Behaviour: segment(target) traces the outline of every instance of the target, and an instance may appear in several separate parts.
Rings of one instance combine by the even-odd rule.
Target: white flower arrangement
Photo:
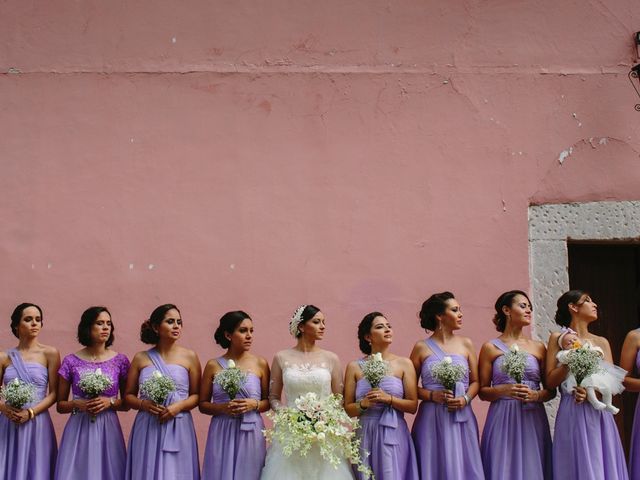
[[[140,385],[140,393],[158,405],[162,405],[170,394],[176,390],[176,386],[174,381],[171,377],[163,375],[160,371],[155,370],[149,378]]]
[[[246,382],[247,378],[247,373],[242,371],[238,368],[233,360],[228,360],[227,367],[215,375],[213,382],[219,385],[222,389],[228,395],[231,400],[235,399],[235,398]]]
[[[94,371],[86,371],[81,374],[78,386],[88,398],[96,398],[102,394],[103,392],[112,387],[113,381],[107,376],[103,374],[100,368],[98,368]],[[90,419],[92,423],[96,420],[96,415],[91,415]]]
[[[463,365],[457,364],[453,362],[451,356],[445,356],[442,360],[433,364],[430,369],[432,377],[447,390],[454,391],[456,383],[461,380],[464,376],[466,369]]]
[[[567,363],[570,373],[574,375],[577,384],[580,385],[585,378],[599,371],[600,369],[600,361],[602,357],[601,351],[594,349],[589,342],[585,342],[584,346],[577,343],[573,349],[567,354]]]
[[[378,388],[383,378],[388,374],[389,368],[388,362],[384,361],[380,352],[370,355],[366,361],[362,363],[361,368],[364,377],[370,384],[372,388]]]
[[[360,440],[356,437],[355,432],[359,425],[358,419],[349,417],[342,407],[342,395],[334,394],[324,399],[320,399],[315,393],[309,392],[295,400],[295,407],[282,408],[274,412],[270,412],[266,415],[273,421],[273,427],[262,431],[268,441],[277,440],[281,446],[285,456],[289,457],[295,452],[302,456],[306,456],[314,443],[319,446],[321,456],[336,469],[345,457],[368,479],[372,476],[371,470],[364,464],[360,455]]]
[[[18,409],[22,409],[26,404],[31,403],[34,399],[36,390],[34,385],[16,378],[0,389],[0,396],[4,399],[5,403],[14,408]]]
[[[507,353],[505,353],[501,369],[504,373],[513,379],[518,384],[522,383],[524,376],[527,360],[526,352],[520,350],[518,344],[513,344]]]

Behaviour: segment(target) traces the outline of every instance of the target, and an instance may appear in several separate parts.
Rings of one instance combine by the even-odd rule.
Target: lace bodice
[[[269,395],[272,408],[276,409],[282,406],[281,401],[281,395],[284,388],[287,406],[292,406],[296,398],[308,392],[313,392],[322,398],[334,393],[342,393],[342,373],[340,364],[336,355],[331,352],[321,350],[314,352],[301,352],[294,349],[289,349],[277,353],[273,362]]]

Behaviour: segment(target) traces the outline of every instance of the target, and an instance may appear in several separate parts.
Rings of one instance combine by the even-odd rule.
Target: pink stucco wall
[[[466,313],[464,331],[479,345],[494,335],[490,319],[494,298],[505,289],[528,287],[527,206],[536,203],[640,198],[640,114],[632,109],[637,100],[626,75],[636,56],[631,34],[640,28],[640,5],[636,0],[598,1],[344,1],[63,1],[7,0],[0,3],[0,73],[0,118],[0,315],[0,349],[13,346],[8,317],[16,303],[27,300],[41,304],[46,312],[42,341],[58,346],[63,355],[76,350],[75,329],[82,309],[95,303],[110,306],[117,329],[116,349],[130,355],[144,347],[137,339],[138,326],[158,303],[176,302],[186,322],[183,343],[198,352],[203,362],[221,352],[210,339],[218,317],[227,310],[241,308],[254,315],[257,352],[267,357],[293,343],[285,332],[289,315],[299,303],[315,303],[327,313],[328,333],[323,346],[336,351],[345,362],[358,355],[355,328],[362,315],[376,308],[387,313],[396,328],[395,352],[407,355],[421,333],[415,314],[426,295],[446,289],[455,291]],[[195,414],[201,441],[209,420]],[[476,412],[483,418],[486,406],[476,401]],[[59,435],[65,418],[54,415]],[[127,431],[134,414],[122,415]]]

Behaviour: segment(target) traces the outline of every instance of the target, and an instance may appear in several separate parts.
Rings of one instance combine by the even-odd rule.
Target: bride
[[[297,340],[297,344],[292,348],[278,352],[273,359],[269,397],[272,408],[276,410],[284,406],[294,406],[295,399],[309,392],[315,393],[322,399],[334,393],[343,394],[342,371],[338,357],[334,353],[323,350],[316,346],[317,341],[322,340],[325,329],[325,318],[323,313],[314,305],[303,305],[297,309],[289,324],[289,331]],[[264,469],[261,475],[261,480],[296,480],[300,479],[311,480],[350,480],[354,478],[350,464],[346,459],[335,467],[321,457],[319,448],[315,444],[306,456],[301,456],[295,452],[289,456],[285,456],[279,444],[275,439],[267,453]],[[280,403],[283,387],[287,404]]]

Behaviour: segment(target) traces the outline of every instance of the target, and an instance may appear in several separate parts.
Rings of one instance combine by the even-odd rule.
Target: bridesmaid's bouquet
[[[513,344],[510,348],[508,352],[504,354],[504,359],[501,368],[503,372],[514,380],[519,384],[523,382],[527,358],[526,353],[520,350],[517,344]]]
[[[566,362],[570,372],[575,378],[577,384],[580,385],[585,378],[600,371],[600,361],[602,358],[602,350],[593,347],[589,342],[585,342],[585,343],[574,348],[567,353]]]
[[[234,400],[238,393],[242,388],[246,382],[247,374],[236,367],[235,363],[232,359],[227,362],[227,367],[215,375],[213,382],[218,384],[231,400]]]
[[[366,361],[362,363],[361,368],[364,377],[370,384],[372,388],[378,388],[382,379],[388,374],[389,367],[387,362],[382,359],[382,355],[379,352],[369,356],[369,357]]]
[[[4,399],[5,403],[14,408],[21,409],[27,404],[35,400],[35,387],[32,383],[25,382],[17,378],[0,388],[0,396]]]
[[[432,377],[447,390],[454,391],[456,383],[461,380],[464,376],[466,369],[463,365],[457,364],[453,362],[451,356],[445,356],[442,360],[433,364],[430,369]]]
[[[91,399],[96,398],[101,395],[107,390],[113,386],[113,382],[111,378],[102,373],[101,369],[98,368],[94,371],[86,371],[80,375],[80,380],[78,383],[78,387],[86,396],[86,397]],[[90,415],[90,420],[93,424],[96,419],[95,415]]]
[[[176,386],[174,381],[171,377],[163,375],[159,370],[155,370],[149,378],[140,385],[140,393],[153,402],[158,405],[163,405],[170,394],[176,390]]]
[[[370,478],[372,474],[371,470],[364,464],[360,455],[360,440],[356,437],[355,432],[359,425],[359,420],[348,416],[343,408],[342,395],[334,394],[321,400],[316,393],[310,392],[295,399],[295,407],[282,408],[274,412],[270,412],[266,415],[273,421],[273,428],[262,431],[269,442],[276,439],[281,446],[285,456],[289,457],[295,452],[302,456],[306,456],[314,443],[318,445],[321,456],[336,469],[344,458],[348,459],[366,478]]]

